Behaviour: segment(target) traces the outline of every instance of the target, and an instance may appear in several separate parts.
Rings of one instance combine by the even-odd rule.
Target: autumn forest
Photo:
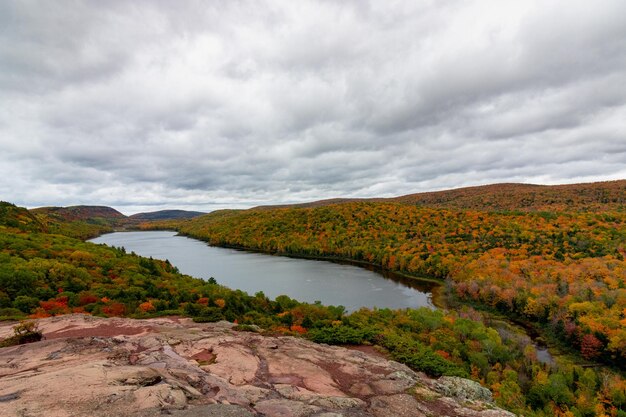
[[[613,182],[550,187],[508,184],[371,200],[331,200],[296,206],[261,207],[248,210],[224,210],[197,217],[149,221],[140,219],[131,221],[111,208],[98,211],[52,208],[28,210],[6,203],[0,203],[0,314],[5,320],[73,313],[142,318],[163,315],[189,315],[197,321],[235,320],[241,329],[294,335],[329,344],[371,344],[388,356],[432,376],[457,375],[472,378],[492,390],[498,405],[526,416],[626,416],[626,260],[626,180]],[[302,303],[285,296],[270,301],[263,293],[249,294],[181,274],[168,260],[145,259],[123,249],[88,243],[85,239],[119,228],[168,229],[216,245],[298,257],[345,260],[374,265],[403,275],[438,280],[447,289],[439,310],[414,310],[364,309],[347,315],[342,307]],[[528,328],[561,353],[553,365],[539,361],[526,335],[515,329],[517,324]]]

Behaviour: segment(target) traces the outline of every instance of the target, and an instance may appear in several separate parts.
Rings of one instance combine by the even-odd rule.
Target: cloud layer
[[[601,1],[347,1],[318,1],[150,2],[62,2],[11,1],[0,3],[0,198],[27,206],[85,204],[111,205],[126,213],[153,208],[180,207],[204,210],[335,197],[393,196],[415,192],[495,182],[561,183],[626,178],[626,1]]]

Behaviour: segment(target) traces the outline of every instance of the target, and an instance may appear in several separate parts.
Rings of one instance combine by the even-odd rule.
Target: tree
[[[586,359],[590,360],[595,358],[599,356],[601,352],[603,347],[603,343],[597,338],[592,334],[585,334],[582,339],[580,347],[582,356]]]

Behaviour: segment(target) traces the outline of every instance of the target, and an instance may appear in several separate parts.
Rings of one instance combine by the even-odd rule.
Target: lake
[[[210,246],[204,242],[178,235],[172,231],[148,231],[144,232],[118,232],[103,235],[89,241],[117,247],[122,247],[139,255],[163,260],[167,259],[183,273],[203,279],[214,278],[221,284],[234,289],[240,289],[252,295],[260,291],[272,299],[283,294],[298,300],[312,303],[318,301],[326,305],[343,305],[349,313],[365,306],[391,309],[427,307],[434,308],[433,294],[441,290],[441,285],[432,281],[407,278],[387,272],[364,267],[325,261],[292,258]],[[533,343],[539,360],[549,365],[554,365],[554,358],[546,348]]]
[[[357,310],[361,307],[402,308],[434,307],[432,299],[434,291],[441,287],[438,283],[403,278],[352,265],[324,261],[300,259],[208,246],[205,242],[181,236],[171,231],[150,231],[146,232],[119,232],[103,235],[90,241],[117,247],[122,247],[139,255],[163,260],[167,259],[183,273],[196,277],[206,279],[213,277],[221,284],[234,289],[240,289],[252,295],[260,291],[272,299],[283,294],[298,300],[312,303],[318,301],[326,305],[343,305],[349,312]]]

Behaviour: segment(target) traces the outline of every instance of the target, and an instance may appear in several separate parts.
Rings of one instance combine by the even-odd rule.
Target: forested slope
[[[214,245],[237,246],[270,252],[322,257],[330,256],[369,262],[396,271],[448,279],[453,294],[465,300],[475,302],[549,326],[554,334],[576,347],[584,357],[623,367],[626,362],[626,330],[624,325],[626,264],[624,260],[626,236],[626,212],[607,213],[493,213],[426,208],[394,203],[346,203],[327,207],[217,212],[180,224],[180,232],[206,240]]]
[[[336,198],[297,204],[285,205],[259,206],[254,209],[297,208],[312,208],[354,202],[394,202],[422,206],[452,209],[467,209],[493,212],[504,211],[527,212],[553,211],[586,212],[626,211],[626,180],[560,185],[545,185],[506,183],[477,186],[439,191],[417,193],[389,198]]]
[[[592,212],[613,211],[626,211],[626,180],[561,185],[507,184],[497,184],[463,188],[434,192],[412,194],[390,199],[392,201],[434,207],[468,209],[487,211],[588,211]]]
[[[206,214],[201,212],[181,210],[165,210],[143,213],[127,216],[110,207],[104,206],[86,206],[57,207],[42,207],[29,210],[30,214],[49,232],[85,240],[116,230],[123,230],[135,228],[139,223],[159,220],[184,219]]]

